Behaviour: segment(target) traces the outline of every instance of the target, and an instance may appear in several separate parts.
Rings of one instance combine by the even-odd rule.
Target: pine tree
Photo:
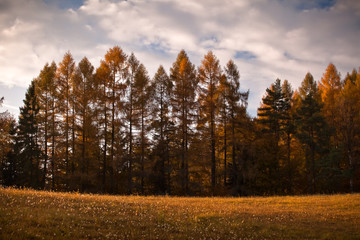
[[[35,188],[39,188],[41,179],[40,172],[41,167],[40,164],[41,152],[40,147],[38,143],[39,139],[39,131],[38,127],[39,113],[39,108],[38,99],[36,93],[36,80],[33,80],[28,88],[26,93],[24,102],[24,106],[20,108],[19,122],[18,127],[17,140],[19,152],[18,159],[21,163],[19,165],[21,168],[17,170],[19,178],[17,183],[21,186],[23,186]]]
[[[321,97],[316,83],[310,73],[307,73],[299,89],[300,105],[296,112],[297,116],[297,136],[305,148],[306,170],[308,185],[308,192],[314,194],[317,190],[317,185],[319,174],[319,169],[324,147],[328,146],[327,140],[328,138],[324,132],[326,132],[328,128],[325,118],[321,115],[322,106],[320,101]]]
[[[275,83],[272,84],[271,87],[266,89],[266,94],[263,98],[261,107],[258,110],[259,121],[262,127],[263,136],[266,143],[265,149],[266,157],[267,160],[262,162],[261,169],[266,177],[268,182],[271,183],[268,190],[273,191],[271,192],[275,193],[279,191],[279,186],[281,177],[280,174],[280,161],[281,157],[280,146],[280,142],[283,131],[282,121],[284,117],[284,111],[286,110],[287,106],[281,86],[281,79],[276,79]]]
[[[286,170],[287,174],[283,181],[287,181],[286,187],[287,189],[287,193],[292,193],[293,189],[293,175],[294,169],[291,161],[292,151],[291,144],[293,137],[295,133],[294,112],[292,106],[292,101],[294,93],[292,89],[291,84],[285,79],[282,85],[282,91],[284,98],[284,103],[282,122],[284,134],[284,142],[286,142]]]

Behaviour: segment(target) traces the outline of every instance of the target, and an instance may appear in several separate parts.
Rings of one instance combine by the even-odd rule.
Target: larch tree
[[[216,125],[217,117],[218,99],[219,95],[218,88],[222,73],[219,61],[211,50],[204,57],[199,68],[198,76],[200,83],[199,92],[200,112],[201,116],[200,117],[205,124],[205,131],[207,136],[209,140],[209,144],[211,163],[211,192],[215,195],[216,177]]]
[[[220,80],[218,91],[219,89],[219,124],[218,128],[219,140],[219,152],[223,152],[223,169],[223,183],[225,187],[227,184],[228,171],[227,167],[228,145],[228,132],[229,112],[229,108],[227,98],[229,94],[229,88],[226,76],[224,75],[223,74]]]
[[[224,195],[243,196],[252,195],[354,192],[359,191],[360,112],[360,73],[354,70],[342,80],[335,66],[330,63],[319,82],[308,72],[297,91],[293,91],[289,81],[277,80],[267,88],[258,111],[258,117],[251,118],[246,111],[249,92],[240,91],[239,70],[231,59],[222,70],[216,56],[210,51],[204,57],[199,68],[195,68],[184,50],[180,51],[168,74],[161,65],[151,81],[144,65],[139,62],[133,53],[128,57],[120,47],[116,46],[108,50],[96,71],[86,56],[76,65],[70,52],[66,53],[58,66],[53,62],[44,66],[27,90],[17,124],[8,112],[0,113],[0,184],[57,190],[77,190],[84,192],[123,194]]]
[[[343,82],[341,81],[340,74],[337,70],[334,64],[330,63],[328,66],[319,83],[319,93],[320,91],[323,106],[322,109],[322,114],[325,118],[327,122],[330,127],[328,135],[330,139],[329,153],[328,157],[324,158],[322,162],[323,167],[322,176],[320,177],[325,178],[328,180],[323,180],[323,182],[329,190],[337,187],[338,183],[343,176],[343,172],[341,168],[341,160],[342,148],[340,126],[342,120],[341,117],[341,107],[342,109],[340,98],[341,100],[341,93],[343,86]]]
[[[37,80],[37,92],[39,104],[41,106],[39,112],[39,126],[43,140],[41,141],[43,146],[42,147],[44,162],[42,185],[45,189],[46,184],[46,180],[48,172],[48,163],[49,157],[51,162],[51,188],[54,189],[55,183],[54,184],[55,172],[54,166],[55,150],[55,127],[56,129],[54,118],[55,118],[56,110],[54,106],[56,101],[56,72],[57,68],[55,63],[53,61],[51,65],[47,64],[43,68],[40,73]],[[51,151],[51,154],[48,153]]]
[[[76,126],[80,142],[76,144],[79,145],[80,149],[78,156],[79,160],[78,165],[80,169],[80,190],[83,192],[90,181],[89,177],[90,164],[90,160],[94,159],[95,156],[94,151],[97,147],[93,144],[96,143],[96,128],[92,122],[95,118],[94,104],[96,103],[96,87],[94,75],[94,68],[87,58],[85,56],[79,63],[74,74],[73,87],[74,103],[77,117]]]
[[[176,129],[177,129],[176,135],[179,145],[179,153],[180,157],[179,161],[180,165],[180,178],[181,194],[187,195],[189,191],[189,160],[190,156],[188,155],[189,145],[193,131],[192,126],[195,120],[196,100],[196,90],[198,82],[196,76],[195,66],[191,63],[185,51],[181,50],[178,55],[170,70],[170,78],[174,86],[173,94],[171,100],[172,115],[174,119]]]
[[[71,116],[72,106],[72,91],[71,87],[74,73],[75,69],[75,63],[73,58],[70,52],[67,52],[64,56],[62,61],[58,65],[56,79],[57,77],[58,93],[57,93],[59,104],[59,110],[63,120],[61,124],[62,126],[62,130],[61,134],[65,138],[61,141],[65,154],[64,153],[65,172],[68,178],[69,174],[73,169],[71,169],[73,163],[70,161],[71,147],[70,136],[72,132],[71,129],[75,126],[71,126],[72,122],[71,119],[75,116]],[[74,149],[71,150],[74,151]]]
[[[12,186],[16,184],[16,170],[18,166],[16,156],[18,153],[16,147],[16,121],[12,115],[7,111],[3,111],[5,112],[0,112],[0,184],[7,186]],[[0,97],[0,106],[1,108],[5,97]]]
[[[347,74],[344,81],[344,85],[342,89],[340,99],[341,103],[340,114],[341,120],[339,124],[342,140],[344,148],[344,154],[347,161],[347,176],[349,180],[349,190],[352,194],[354,191],[354,182],[355,168],[356,164],[359,160],[358,156],[357,151],[359,151],[360,137],[360,108],[358,107],[360,104],[360,73],[354,69],[351,74]]]
[[[169,77],[162,66],[159,67],[152,81],[152,97],[153,101],[152,106],[152,126],[154,133],[154,151],[155,158],[154,169],[155,187],[161,194],[170,193],[170,142],[172,127],[170,101],[172,96],[173,84]]]
[[[101,165],[100,169],[101,173],[101,191],[106,193],[107,189],[107,183],[108,155],[109,133],[109,125],[108,120],[110,117],[109,108],[110,110],[109,103],[108,88],[109,70],[106,64],[101,64],[96,70],[95,79],[97,87],[97,100],[96,102],[98,114],[98,120],[97,118],[98,126],[98,130],[99,142],[101,150]]]
[[[236,192],[238,192],[240,188],[240,183],[241,181],[238,176],[239,170],[238,165],[242,163],[238,163],[237,158],[236,150],[238,144],[240,143],[241,139],[238,139],[236,132],[242,126],[239,126],[239,118],[245,118],[246,112],[247,103],[249,91],[244,92],[240,91],[240,74],[238,69],[235,63],[231,59],[227,64],[224,69],[226,82],[225,81],[225,98],[227,109],[227,114],[226,118],[229,120],[225,121],[229,124],[230,132],[231,160],[232,165],[230,178],[233,186]],[[220,94],[224,95],[224,93]]]
[[[127,127],[127,138],[126,136],[128,148],[127,150],[128,180],[128,191],[127,189],[128,194],[132,194],[133,182],[133,166],[135,157],[134,150],[134,141],[135,137],[134,131],[137,124],[136,118],[137,118],[136,114],[135,103],[136,94],[135,89],[135,77],[138,71],[139,71],[140,63],[137,59],[133,53],[129,57],[127,61],[128,67],[128,75],[126,81],[126,90],[124,108],[123,106],[124,112],[124,116]]]
[[[340,96],[342,88],[342,84],[340,76],[334,64],[330,63],[327,68],[320,81],[318,86],[322,101],[323,105],[322,111],[323,115],[326,119],[330,126],[335,130],[337,129],[336,127],[340,123],[341,119],[339,119],[341,106],[340,108],[339,103],[341,102],[337,100],[341,97]],[[332,139],[332,144],[334,144],[336,148],[339,147],[339,142],[338,137],[339,133],[335,133],[333,141]]]
[[[115,154],[115,145],[117,144],[116,139],[119,135],[115,133],[118,122],[120,110],[122,107],[122,98],[124,94],[125,86],[125,81],[127,74],[127,66],[126,62],[127,56],[120,47],[116,46],[107,51],[104,61],[101,61],[101,67],[106,69],[107,75],[107,88],[105,91],[106,97],[109,101],[110,113],[110,162],[109,170],[110,174],[110,192],[114,193],[115,187],[115,176],[117,161],[118,160]]]
[[[147,71],[144,65],[140,64],[139,68],[135,76],[135,80],[134,84],[136,97],[135,102],[137,114],[139,116],[138,121],[139,131],[139,143],[140,177],[140,192],[144,195],[145,187],[145,178],[146,174],[145,169],[145,161],[148,160],[148,155],[149,142],[148,138],[149,124],[150,109],[149,105],[150,93],[150,79],[148,75]]]

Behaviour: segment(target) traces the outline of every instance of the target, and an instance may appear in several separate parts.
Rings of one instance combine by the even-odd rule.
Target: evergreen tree
[[[20,107],[20,111],[18,127],[17,140],[19,152],[18,159],[21,163],[19,164],[20,168],[17,169],[18,181],[18,185],[23,186],[35,188],[39,188],[41,179],[40,169],[41,169],[40,163],[41,153],[40,147],[38,143],[39,139],[38,118],[39,111],[39,107],[38,100],[36,93],[36,80],[33,80],[28,88],[26,93],[23,107]]]
[[[286,149],[286,160],[284,165],[286,165],[286,172],[283,180],[287,182],[286,187],[287,193],[292,193],[293,189],[293,183],[294,167],[291,160],[292,156],[292,147],[291,145],[293,137],[295,133],[294,112],[292,105],[292,101],[294,92],[292,89],[291,84],[285,79],[282,85],[282,92],[284,97],[283,108],[283,112],[282,123],[284,132],[283,137],[285,143]]]
[[[296,112],[297,116],[297,136],[303,145],[305,150],[306,170],[308,185],[308,192],[314,194],[317,190],[317,184],[320,170],[321,160],[324,155],[324,148],[328,146],[327,125],[325,118],[321,115],[322,106],[320,101],[321,97],[316,83],[310,73],[307,73],[299,89],[300,105]]]
[[[284,115],[289,107],[288,103],[286,100],[284,92],[282,91],[281,80],[277,79],[271,86],[272,87],[266,89],[266,94],[263,98],[261,107],[258,110],[259,121],[262,126],[262,131],[264,135],[265,146],[264,153],[267,155],[263,158],[267,159],[266,162],[262,162],[261,166],[261,170],[266,177],[264,178],[268,178],[267,182],[272,184],[267,188],[273,192],[277,192],[281,191],[279,187],[281,179],[280,170],[280,161],[282,157],[280,149],[281,149],[280,142],[283,132],[283,121],[285,117]]]

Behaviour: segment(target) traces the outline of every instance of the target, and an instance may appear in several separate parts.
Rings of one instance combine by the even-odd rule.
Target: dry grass
[[[0,239],[360,239],[360,195],[333,195],[293,197],[218,198],[147,197],[130,196],[110,196],[44,192],[40,191],[7,189],[0,188]]]

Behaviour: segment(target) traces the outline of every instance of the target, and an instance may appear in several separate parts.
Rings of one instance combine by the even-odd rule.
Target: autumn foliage
[[[240,71],[231,59],[223,69],[212,51],[208,51],[198,68],[193,64],[184,50],[180,51],[168,73],[161,65],[152,79],[144,66],[133,54],[128,55],[116,45],[108,51],[96,70],[85,56],[77,65],[69,51],[60,63],[46,64],[29,86],[17,123],[4,112],[1,116],[1,185],[65,191],[76,191],[96,193],[127,194],[212,195],[259,195],[352,192],[360,190],[359,150],[360,146],[360,73],[355,70],[342,78],[333,64],[329,64],[320,80],[316,82],[311,73],[307,73],[299,88],[294,90],[288,81],[277,79],[265,92],[256,118],[251,118],[246,111],[249,92],[240,89]]]

